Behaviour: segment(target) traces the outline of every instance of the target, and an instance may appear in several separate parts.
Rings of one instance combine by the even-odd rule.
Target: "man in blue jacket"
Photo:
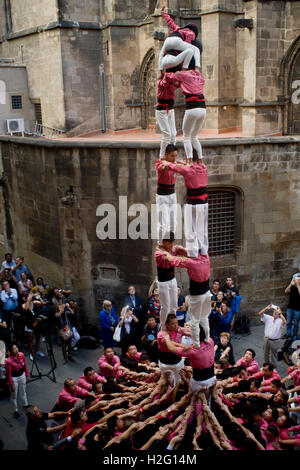
[[[99,318],[101,330],[101,336],[103,340],[104,344],[104,349],[108,347],[113,347],[114,345],[113,336],[115,329],[119,322],[119,319],[115,312],[111,302],[108,300],[103,300],[103,307],[99,314]]]
[[[213,337],[215,338],[215,342],[218,342],[221,332],[226,332],[230,333],[231,323],[234,317],[234,312],[231,310],[229,310],[227,304],[223,301],[220,308],[216,307],[216,309],[211,311],[209,318],[210,323],[213,323],[214,327],[213,328]]]

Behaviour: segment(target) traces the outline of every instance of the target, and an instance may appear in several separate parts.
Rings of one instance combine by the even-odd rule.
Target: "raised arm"
[[[272,308],[272,304],[269,304],[268,306],[263,309],[259,312],[258,311],[258,316],[259,314],[261,318],[262,318],[266,311],[271,309]]]

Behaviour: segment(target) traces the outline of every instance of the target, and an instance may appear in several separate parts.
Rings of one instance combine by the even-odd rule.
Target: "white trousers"
[[[165,374],[170,374],[175,387],[177,383],[181,380],[180,373],[180,372],[184,366],[184,359],[182,358],[180,362],[174,365],[170,365],[162,363],[159,360],[158,363],[159,367],[163,376],[167,375]]]
[[[208,252],[208,204],[207,203],[203,204],[198,204],[194,205],[190,204],[185,204],[184,209],[184,229],[186,241],[187,255],[193,257],[197,257],[200,249],[201,255],[206,255]]]
[[[195,108],[193,109],[188,109],[185,111],[182,128],[183,132],[183,139],[185,152],[188,159],[192,159],[193,155],[193,149],[195,149],[199,158],[202,159],[202,148],[199,140],[198,135],[205,121],[206,117],[206,108]]]
[[[156,202],[157,224],[157,235],[160,245],[163,238],[168,238],[171,231],[175,234],[176,230],[177,222],[177,202],[176,193],[168,195],[160,195],[156,194]]]
[[[163,327],[167,319],[168,314],[171,313],[177,314],[176,313],[178,303],[177,288],[177,282],[175,277],[171,280],[162,282],[158,281],[158,286],[160,305],[161,306],[160,311],[160,323]]]
[[[14,408],[14,411],[18,412],[18,403],[22,402],[23,406],[27,406],[28,404],[26,390],[26,377],[25,372],[19,377],[12,377],[13,383],[14,383],[15,391],[13,392],[11,397]]]
[[[200,53],[199,49],[195,46],[184,41],[179,37],[169,37],[165,40],[162,48],[159,54],[159,70],[165,70],[169,68],[175,67],[183,62],[183,68],[188,69],[190,62],[193,56],[195,59],[195,66],[200,68]],[[176,57],[166,53],[171,50],[182,51]]]
[[[199,325],[201,325],[204,330],[205,334],[205,341],[209,343],[209,335],[210,333],[208,317],[211,311],[211,294],[209,290],[203,295],[189,295],[189,302],[190,324],[191,336],[194,344],[199,347],[200,343],[199,335],[200,331]]]
[[[165,151],[168,144],[176,144],[176,133],[175,114],[174,109],[170,109],[168,112],[165,110],[156,110],[156,117],[157,123],[162,133],[162,137],[160,145],[160,159],[165,155]]]
[[[191,377],[190,382],[190,386],[192,391],[200,391],[204,389],[208,388],[212,386],[216,383],[216,376],[215,376],[203,381],[198,381]]]

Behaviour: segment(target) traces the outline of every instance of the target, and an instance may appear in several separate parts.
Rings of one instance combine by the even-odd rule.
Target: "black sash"
[[[157,186],[157,194],[160,195],[169,195],[175,193],[175,184],[166,184],[158,183]]]
[[[158,280],[159,282],[163,282],[171,280],[175,277],[175,268],[173,267],[168,268],[164,268],[157,266]]]
[[[209,279],[203,282],[199,282],[195,281],[190,278],[190,295],[202,295],[206,293],[209,289]]]
[[[173,99],[169,99],[157,98],[157,102],[156,107],[157,110],[169,110],[174,108],[174,101]]]
[[[187,196],[192,197],[199,196],[207,194],[207,187],[205,186],[206,187],[192,188],[187,188]]]
[[[181,360],[181,356],[180,358],[178,355],[168,352],[164,352],[159,350],[159,357],[160,361],[164,364],[170,365],[174,365],[178,364]]]
[[[11,376],[14,377],[18,377],[22,376],[25,370],[24,366],[22,369],[16,370],[11,370]]]
[[[198,95],[194,94],[186,94],[185,97],[185,101],[186,109],[202,108],[206,108],[206,104],[204,95],[202,94]]]
[[[214,371],[214,367],[213,365],[210,367],[205,369],[201,369],[193,368],[193,379],[197,381],[203,381],[213,377],[215,375]]]

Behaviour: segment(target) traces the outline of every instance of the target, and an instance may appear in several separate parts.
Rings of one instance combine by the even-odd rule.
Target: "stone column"
[[[279,100],[280,92],[279,74],[280,64],[283,53],[283,47],[284,31],[282,2],[264,2],[253,0],[245,4],[245,18],[252,18],[254,25],[252,30],[244,28],[244,101],[241,106],[242,110],[243,135],[247,136],[262,135],[277,135],[281,133],[282,129],[282,106]]]
[[[225,7],[222,2],[205,0],[201,2],[201,39],[203,44],[202,63],[202,71],[206,80],[204,90],[207,102],[207,117],[205,125],[206,129],[213,129],[219,132],[233,130],[239,125],[238,118],[237,102],[239,93],[237,83],[238,78],[237,67],[237,53],[236,49],[237,37],[237,33],[234,27],[234,22],[238,13],[237,6],[227,1]]]

